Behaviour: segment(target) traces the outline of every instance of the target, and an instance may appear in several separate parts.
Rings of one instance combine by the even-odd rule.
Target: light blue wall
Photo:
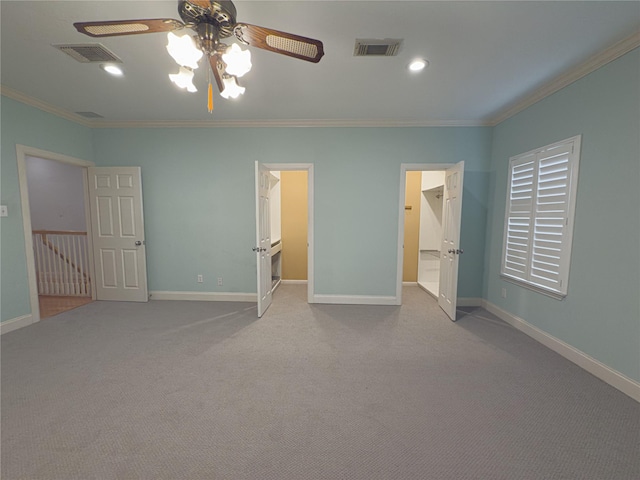
[[[2,96],[2,150],[0,203],[8,206],[10,215],[0,222],[2,274],[1,321],[30,313],[15,148],[16,143],[94,161],[99,165],[137,165],[142,166],[150,290],[255,292],[254,217],[253,162],[278,163],[315,163],[316,294],[393,295],[395,290],[397,225],[400,163],[466,163],[461,244],[465,251],[460,264],[459,297],[482,297],[640,382],[640,189],[640,52],[636,50],[613,62],[493,128],[315,128],[87,129]],[[504,281],[499,277],[508,157],[578,134],[583,135],[572,265],[568,297],[561,302]],[[197,272],[206,275],[204,284],[194,282]],[[217,287],[213,279],[224,276],[224,287]],[[509,293],[505,300],[499,294],[504,286]]]
[[[636,49],[502,123],[494,129],[490,184],[492,192],[487,231],[485,294],[487,300],[584,352],[636,381],[640,381],[640,62],[640,49]],[[564,301],[559,301],[517,286],[499,278],[506,192],[508,158],[512,156],[582,133],[582,152],[579,170],[578,192],[568,296]],[[507,288],[507,299],[502,299],[500,293],[503,287]]]
[[[7,205],[10,216],[0,219],[0,258],[1,262],[0,283],[0,317],[2,321],[30,314],[29,294],[24,246],[23,220],[17,171],[16,143],[89,161],[92,160],[92,141],[90,129],[5,97],[1,96],[0,114],[1,123],[0,204]]]
[[[2,204],[8,205],[10,217],[2,219],[2,322],[30,313],[15,147],[16,143],[94,161],[99,165],[138,165],[142,167],[150,290],[185,291],[256,292],[255,255],[251,250],[255,242],[254,160],[270,163],[315,163],[316,294],[393,296],[395,292],[398,209],[400,163],[449,163],[466,161],[462,238],[461,243],[467,254],[461,258],[459,296],[478,297],[482,294],[482,275],[491,137],[491,128],[256,128],[88,129],[2,96]],[[205,283],[194,282],[198,273],[205,274]],[[224,286],[217,286],[215,278],[224,277]]]
[[[463,297],[479,297],[481,293],[491,135],[491,128],[321,128],[97,129],[92,133],[96,165],[138,165],[142,168],[149,279],[149,290],[247,292],[256,292],[255,228],[254,160],[269,163],[314,163],[315,178],[315,291],[319,294],[395,296],[398,209],[401,163],[453,163],[464,160],[466,169],[461,240],[465,253],[461,260],[459,294]],[[199,285],[195,280],[198,273],[204,274],[205,282]],[[216,286],[216,277],[224,277],[224,287]]]

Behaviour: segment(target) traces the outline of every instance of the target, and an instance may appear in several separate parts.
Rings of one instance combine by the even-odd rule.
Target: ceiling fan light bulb
[[[198,68],[198,61],[203,57],[203,53],[196,45],[192,37],[187,35],[180,37],[169,31],[168,36],[168,43],[166,47],[168,52],[172,57],[180,66],[194,69]]]
[[[221,92],[221,96],[226,99],[232,98],[234,99],[245,92],[245,88],[238,85],[235,77],[227,77],[222,79],[225,86],[224,90]]]
[[[226,65],[225,71],[230,75],[241,77],[250,71],[252,66],[251,61],[251,52],[247,50],[243,51],[238,45],[234,43],[227,49],[225,54],[222,55],[222,59]]]
[[[175,74],[169,74],[169,78],[174,84],[180,88],[185,89],[189,92],[198,92],[194,84],[193,85],[193,80],[194,72],[184,67],[180,67],[179,73]]]

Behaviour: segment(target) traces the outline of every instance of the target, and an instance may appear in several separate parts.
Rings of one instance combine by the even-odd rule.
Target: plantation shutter
[[[569,271],[573,216],[575,203],[579,145],[580,136],[515,157],[510,160],[502,267],[502,274],[533,286],[566,296]]]
[[[570,156],[573,146],[564,144],[548,149],[538,154],[538,172],[536,189],[535,216],[533,235],[530,280],[534,283],[556,290],[560,291],[565,280],[563,274],[569,262],[563,262],[568,246],[565,237],[565,228],[568,227],[569,191],[571,180]]]
[[[505,243],[506,247],[504,258],[503,273],[524,280],[528,279],[528,266],[530,262],[532,238],[533,203],[535,164],[535,153],[511,161],[510,170],[506,235]]]

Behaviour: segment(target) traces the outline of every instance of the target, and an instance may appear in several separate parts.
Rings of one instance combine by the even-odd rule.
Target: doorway
[[[28,181],[27,158],[34,157],[82,169],[84,220],[86,231],[86,260],[74,257],[73,241],[68,240],[57,244],[51,240],[51,245],[38,239],[36,245],[43,244],[44,251],[53,256],[61,268],[56,275],[62,272],[61,281],[64,285],[58,288],[57,293],[75,292],[84,288],[81,284],[86,273],[90,280],[86,288],[92,300],[148,301],[146,271],[144,228],[142,221],[142,199],[140,167],[94,167],[93,163],[68,156],[21,145],[16,146],[19,185],[23,217],[23,228],[31,315],[19,326],[24,326],[41,320],[39,300],[40,273],[50,273],[37,263],[41,258],[35,254]],[[117,294],[110,296],[104,293],[105,288]],[[66,253],[62,255],[62,247],[69,246]],[[76,243],[76,257],[79,248]]]
[[[86,218],[86,207],[84,203],[84,193],[85,187],[83,167],[32,156],[26,156],[26,164],[32,236],[33,241],[40,312],[41,318],[47,318],[91,302],[92,293]]]
[[[456,164],[401,164],[399,210],[396,295],[398,304],[402,303],[402,288],[405,254],[405,250],[408,246],[405,237],[405,226],[407,190],[407,172],[433,172],[444,171],[444,182],[442,192],[442,200],[443,206],[441,216],[442,221],[439,248],[438,287],[438,304],[452,320],[456,321],[457,288],[459,257],[464,251],[460,247],[460,232],[464,169],[464,161]],[[420,189],[428,194],[432,191],[435,195],[439,195],[439,185],[422,184],[423,179],[431,179],[431,175],[420,176]],[[425,247],[425,253],[429,253]]]
[[[272,233],[273,241],[279,241],[281,246],[279,253],[280,258],[273,261],[278,266],[277,275],[283,283],[304,284],[308,283],[308,260],[307,256],[308,240],[308,172],[304,170],[296,170],[288,171],[271,172],[279,174],[280,182],[280,193],[277,230],[279,235]],[[277,222],[272,222],[273,227]]]
[[[405,215],[404,242],[403,282],[414,283],[437,299],[439,295],[440,257],[440,251],[442,239],[442,219],[445,171],[406,171]]]
[[[23,225],[32,323],[95,300],[93,265],[92,239],[88,232],[90,228],[90,217],[87,184],[87,168],[94,164],[82,160],[33,148],[17,145],[18,174],[23,215]]]
[[[258,251],[258,312],[260,317],[271,303],[273,293],[281,282],[307,284],[307,301],[312,304],[314,295],[313,276],[313,164],[256,164],[256,231],[258,248],[253,251]],[[257,180],[261,175],[265,180],[268,172],[270,186],[266,202],[270,208],[264,208],[265,190],[260,185],[266,183]],[[269,220],[264,219],[264,215],[269,215]],[[270,271],[270,277],[265,273]]]

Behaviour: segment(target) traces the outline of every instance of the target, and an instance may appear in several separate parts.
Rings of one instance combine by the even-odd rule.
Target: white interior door
[[[270,187],[270,171],[268,168],[256,161],[255,167],[256,189],[256,246],[254,250],[257,254],[257,301],[258,317],[261,317],[270,305],[272,301],[271,255],[271,244],[270,205],[269,201]]]
[[[96,299],[101,300],[130,301],[144,302],[148,301],[146,258],[142,198],[141,171],[140,167],[89,167],[88,171],[89,179],[89,198],[91,209],[91,231],[93,244],[95,271]]]
[[[458,271],[459,255],[463,253],[460,244],[461,207],[463,188],[464,161],[459,163],[447,170],[445,174],[445,179],[443,201],[443,228],[440,255],[440,278],[438,302],[440,306],[452,320],[456,319]]]

